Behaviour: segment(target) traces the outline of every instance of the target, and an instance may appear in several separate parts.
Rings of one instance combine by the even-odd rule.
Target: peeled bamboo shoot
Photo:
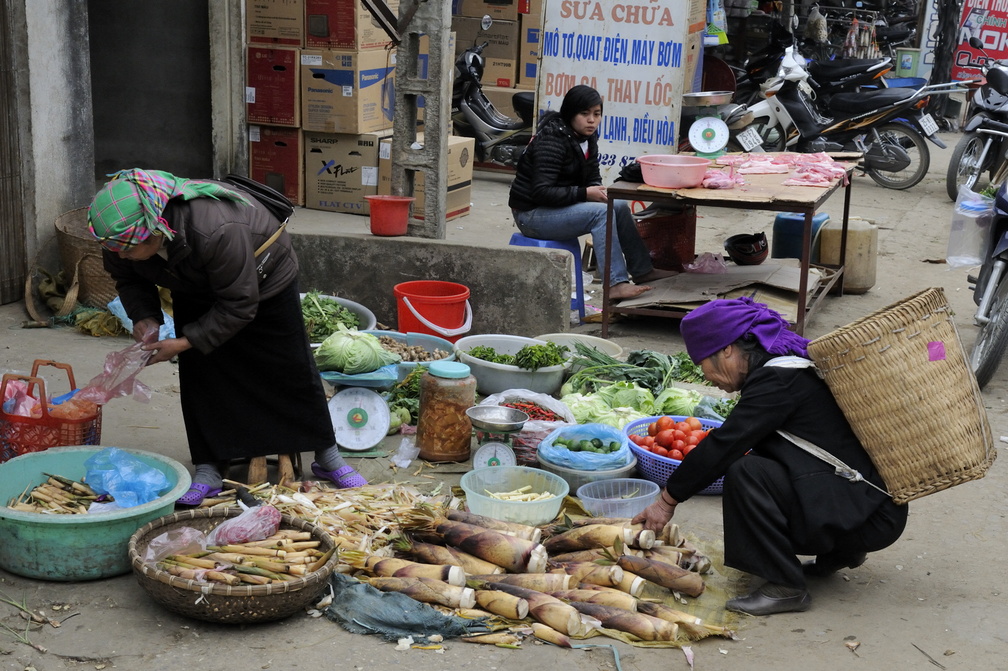
[[[480,589],[475,591],[476,603],[483,609],[491,613],[508,619],[519,620],[526,618],[529,613],[529,604],[525,599],[500,590],[492,589]]]
[[[618,565],[626,571],[630,571],[643,578],[674,591],[696,597],[703,593],[705,585],[701,576],[675,565],[648,558],[625,556],[619,558]]]
[[[571,602],[571,605],[579,611],[598,619],[604,628],[615,629],[635,636],[643,641],[672,641],[676,639],[678,628],[676,624],[660,618],[603,605],[584,602]]]
[[[397,592],[421,602],[445,606],[451,608],[473,608],[476,604],[475,591],[469,588],[450,584],[440,580],[420,577],[373,577],[362,579],[377,589],[388,592]]]

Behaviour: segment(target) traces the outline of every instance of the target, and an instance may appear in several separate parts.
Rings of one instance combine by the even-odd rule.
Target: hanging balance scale
[[[348,451],[366,451],[376,446],[386,435],[390,426],[391,414],[386,402],[379,394],[366,388],[349,387],[336,392],[329,401],[328,405],[337,444]]]
[[[682,95],[683,108],[696,108],[695,118],[690,127],[688,133],[689,142],[698,157],[714,159],[724,154],[730,137],[729,127],[721,117],[717,106],[730,103],[734,93],[728,91],[686,93]]]
[[[478,405],[467,408],[466,413],[472,422],[479,446],[473,454],[472,464],[474,469],[491,466],[513,466],[517,464],[517,458],[511,446],[511,437],[513,433],[520,431],[529,417],[527,413],[513,408],[491,405]]]

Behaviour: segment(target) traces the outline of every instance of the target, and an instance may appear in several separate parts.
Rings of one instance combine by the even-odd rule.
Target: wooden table
[[[813,219],[818,208],[842,186],[842,180],[836,179],[829,187],[785,186],[781,183],[795,174],[758,174],[743,175],[747,185],[730,189],[707,189],[703,188],[673,189],[653,187],[639,183],[617,181],[608,187],[606,248],[603,269],[602,338],[608,337],[608,327],[612,314],[632,314],[678,318],[687,314],[688,310],[650,307],[621,307],[609,303],[610,261],[612,247],[614,204],[615,200],[632,200],[647,201],[658,204],[795,212],[804,214],[800,281],[795,332],[803,335],[806,319],[816,309],[827,292],[834,290],[842,293],[850,204],[851,180],[854,164],[845,162],[848,180],[845,187],[839,264],[821,267],[835,269],[834,273],[824,282],[811,302],[807,301]]]

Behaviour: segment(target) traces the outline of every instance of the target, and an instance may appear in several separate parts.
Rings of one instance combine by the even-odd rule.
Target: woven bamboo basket
[[[200,582],[175,576],[144,561],[148,545],[156,537],[168,531],[183,527],[191,527],[207,533],[229,518],[238,516],[243,511],[236,507],[220,508],[216,507],[181,511],[156,519],[136,531],[130,539],[128,549],[133,571],[140,585],[155,601],[173,612],[204,621],[222,623],[255,623],[283,619],[315,603],[325,588],[338,560],[336,552],[323,567],[305,576],[290,581],[260,585],[246,585],[232,586],[216,583]],[[280,528],[311,532],[313,540],[320,541],[319,548],[323,553],[334,547],[334,540],[325,530],[307,521],[283,514]]]
[[[978,387],[942,289],[932,287],[810,342],[807,349],[852,427],[880,473],[896,503],[901,504],[984,476],[996,457],[990,426]]]
[[[103,266],[101,246],[87,228],[87,208],[79,208],[67,212],[57,217],[55,224],[57,240],[63,273],[68,283],[68,300],[72,292],[76,291],[76,300],[89,307],[103,308],[118,295],[114,281]]]

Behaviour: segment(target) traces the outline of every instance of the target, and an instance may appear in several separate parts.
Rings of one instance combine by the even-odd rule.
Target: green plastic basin
[[[174,503],[191,485],[191,477],[183,464],[154,453],[131,449],[123,450],[164,472],[172,489],[158,499],[132,508],[98,514],[53,515],[12,510],[6,506],[11,500],[46,480],[45,472],[79,480],[85,475],[84,461],[105,448],[101,446],[52,447],[45,451],[25,454],[0,464],[0,551],[0,567],[9,572],[31,578],[58,581],[80,581],[104,578],[128,573],[131,569],[128,548],[129,539],[136,530],[150,521],[173,512]]]

